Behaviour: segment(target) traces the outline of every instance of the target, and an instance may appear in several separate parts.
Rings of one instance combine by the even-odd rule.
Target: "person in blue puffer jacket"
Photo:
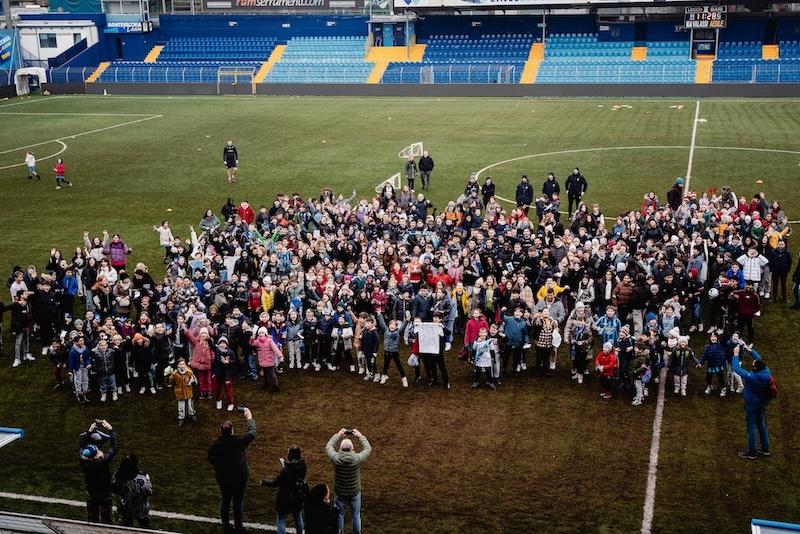
[[[772,374],[765,361],[757,351],[751,345],[749,350],[753,358],[753,371],[748,371],[742,367],[740,355],[741,351],[741,345],[736,345],[733,350],[732,371],[743,378],[744,384],[744,391],[743,395],[745,407],[746,424],[748,439],[748,450],[739,453],[739,457],[752,460],[756,459],[758,453],[764,456],[770,456],[769,441],[765,413],[766,406],[771,397],[769,393]],[[755,438],[757,428],[761,444],[761,450],[757,451],[755,447]]]
[[[709,342],[705,347],[697,367],[701,367],[704,362],[706,365],[706,376],[707,386],[705,390],[706,395],[710,394],[713,388],[713,376],[717,374],[720,391],[720,397],[725,397],[727,392],[726,385],[724,378],[724,373],[726,366],[726,356],[724,348],[718,337],[717,331],[713,330],[709,334]]]

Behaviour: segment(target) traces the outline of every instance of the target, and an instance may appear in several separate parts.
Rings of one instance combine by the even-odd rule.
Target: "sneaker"
[[[377,373],[379,374],[375,374],[374,377],[373,382],[378,383],[383,379],[381,374]],[[387,381],[388,380],[388,376],[386,376]]]
[[[117,387],[116,392],[119,395],[123,394],[122,393],[122,387]]]
[[[572,380],[576,380],[578,376],[578,374],[573,370],[571,374],[571,378]]]
[[[276,367],[275,371],[276,371],[277,374],[282,374],[283,372],[283,368],[281,367]]]
[[[704,327],[703,323],[700,323],[698,327],[698,332],[702,332],[704,331]]]
[[[521,364],[517,364],[516,368],[516,372],[518,373],[521,372]]]
[[[359,366],[358,369],[358,373],[359,375],[364,374],[365,370],[366,369],[362,366]],[[351,366],[351,370],[352,369],[354,366]]]
[[[556,368],[556,362],[550,362],[549,367],[550,370],[555,370]]]
[[[408,380],[406,376],[402,377],[401,381],[404,388],[408,388]]]
[[[125,388],[125,392],[129,393],[131,392],[131,388],[129,384],[127,384],[123,387]]]
[[[737,394],[739,394],[743,393],[744,389],[744,388],[742,385],[735,390]]]
[[[55,186],[57,187],[54,189],[59,190],[62,188],[60,186]]]
[[[522,370],[527,370],[527,366],[525,362],[521,362],[521,366]]]
[[[157,384],[156,387],[157,390],[161,390],[163,389],[163,385],[161,384]]]
[[[373,377],[374,376],[370,373],[366,373],[363,379],[365,381],[370,381]]]
[[[763,456],[767,457],[771,456],[771,452],[767,450],[768,451],[763,450],[759,450],[758,453]]]
[[[65,385],[61,382],[57,383],[56,383],[53,388],[55,391],[55,389],[59,389],[63,387]]]
[[[73,183],[71,182],[69,182],[68,185],[69,187],[73,187]]]
[[[289,369],[294,369],[295,365],[294,359],[292,358],[290,358],[289,365]]]
[[[445,390],[451,390],[451,386],[449,382],[445,384],[443,385],[445,386],[443,386]]]
[[[638,406],[642,404],[642,400],[638,399],[634,399],[631,404],[634,406]]]
[[[445,345],[445,351],[449,351],[450,350],[452,345],[451,344],[450,342],[446,342]]]
[[[318,372],[321,370],[321,365],[319,364],[315,364],[315,371]]]
[[[307,363],[303,365],[302,369],[304,370],[308,370],[310,368],[310,364],[308,363]]]
[[[720,397],[726,397],[727,391],[727,389],[726,388],[722,388],[720,392]]]
[[[675,387],[674,390],[674,394],[679,394],[680,389],[679,387]]]
[[[579,384],[583,384],[583,374],[578,374],[577,377],[577,383]]]
[[[328,363],[327,366],[328,370],[331,371],[335,371],[336,369],[337,368],[330,363]]]
[[[687,397],[687,393],[686,389],[681,389],[681,396],[685,397],[686,395]]]
[[[145,387],[141,387],[139,391],[140,396],[141,395],[145,393],[146,389]],[[202,394],[200,398],[202,399]]]
[[[151,386],[150,389],[150,393],[154,395],[155,395],[157,390],[156,389],[156,388]]]
[[[12,365],[13,369],[14,368],[18,367],[21,363],[22,362],[18,359],[15,359]]]
[[[216,403],[216,408],[217,410],[221,410],[223,406],[223,402],[220,400],[219,399]]]
[[[234,404],[228,404],[226,409],[228,410],[226,411],[232,412],[234,409]]]
[[[767,299],[771,298],[770,297],[770,293],[768,291],[764,293],[764,297]]]
[[[350,365],[349,368],[350,372],[353,373],[357,370],[356,369],[355,365]]]
[[[23,358],[27,361],[35,361],[36,359],[32,354],[28,353]]]
[[[708,395],[710,394],[712,390],[711,386],[707,386],[704,391],[706,395]]]
[[[107,394],[105,393],[101,393],[100,402],[106,402],[107,398]]]
[[[738,457],[744,459],[751,460],[755,460],[758,458],[757,454],[751,454],[751,453],[747,451],[743,451],[738,453]]]
[[[643,391],[644,397],[648,397],[649,395],[649,390],[648,388],[644,388]]]
[[[698,328],[694,325],[691,325],[688,331],[691,332],[695,332],[697,329]]]
[[[116,401],[118,400],[118,396],[117,392],[112,392],[112,401]]]
[[[490,382],[487,384],[490,389],[495,390],[497,389],[496,383]]]
[[[523,349],[528,349],[532,346],[531,343],[526,343],[523,345]]]
[[[479,387],[479,383],[477,382],[473,382],[471,385],[471,389],[477,389]]]

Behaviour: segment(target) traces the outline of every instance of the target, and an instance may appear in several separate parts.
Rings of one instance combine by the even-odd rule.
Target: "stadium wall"
[[[745,97],[767,98],[800,97],[800,84],[780,84],[526,84],[499,84],[495,85],[471,84],[257,84],[257,93],[261,95],[306,96],[362,96],[437,97],[637,97],[662,98]],[[92,94],[103,94],[104,90],[110,94],[217,95],[217,84],[115,84],[93,83],[85,85],[85,92]],[[222,86],[223,94],[250,94],[250,85],[243,84],[238,86]]]
[[[310,16],[288,15],[162,15],[159,17],[160,37],[164,39],[175,37],[232,37],[273,36],[284,41],[297,36],[343,36],[363,35],[366,39],[368,16]]]
[[[0,98],[11,98],[16,96],[16,89],[15,85],[0,85]]]

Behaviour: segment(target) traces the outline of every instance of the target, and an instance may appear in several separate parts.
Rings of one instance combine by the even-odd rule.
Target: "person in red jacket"
[[[249,225],[253,223],[255,219],[255,215],[254,211],[247,201],[243,200],[237,210],[237,212],[240,217],[245,223]]]
[[[464,346],[467,347],[471,347],[473,343],[477,340],[479,332],[483,328],[490,329],[487,321],[481,310],[476,308],[472,312],[472,318],[467,321],[465,329]]]
[[[58,158],[56,165],[54,169],[55,176],[56,182],[56,190],[60,190],[62,182],[72,187],[73,184],[65,178],[65,166],[62,159]]]
[[[193,348],[190,364],[199,383],[200,399],[211,399],[211,367],[213,362],[214,354],[213,342],[208,328],[202,327],[196,337],[189,329],[184,328],[184,333],[188,341],[192,344]]]
[[[604,344],[601,352],[599,352],[595,360],[595,366],[600,378],[600,387],[601,391],[600,396],[609,400],[612,396],[612,382],[617,370],[618,364],[618,359],[613,344],[609,341]]]
[[[735,291],[732,296],[736,299],[738,304],[737,308],[739,328],[743,335],[747,329],[747,339],[751,344],[754,340],[754,335],[753,318],[760,315],[761,309],[760,298],[754,289],[754,285],[752,281],[748,281],[744,290]]]

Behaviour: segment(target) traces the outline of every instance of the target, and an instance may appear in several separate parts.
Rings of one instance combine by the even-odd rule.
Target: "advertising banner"
[[[336,9],[363,9],[366,0],[206,0],[206,9],[211,10],[238,11],[244,11],[253,13],[266,12],[309,11],[321,12]]]
[[[0,70],[12,70],[17,67],[15,60],[17,55],[16,38],[15,30],[0,30]]]

